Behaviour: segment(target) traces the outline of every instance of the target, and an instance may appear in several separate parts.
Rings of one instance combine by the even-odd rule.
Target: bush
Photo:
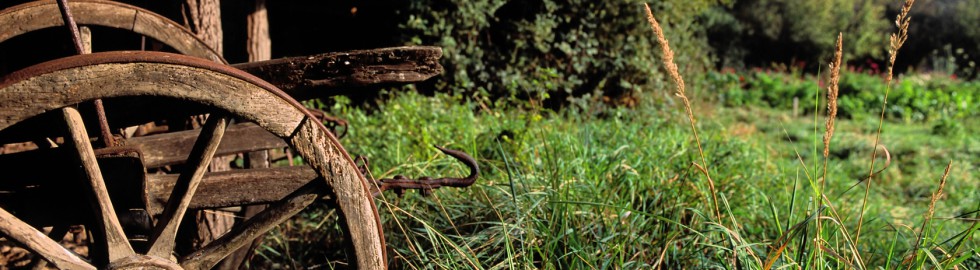
[[[425,87],[441,91],[479,92],[498,97],[505,96],[544,99],[564,103],[567,98],[593,94],[616,96],[627,95],[649,88],[657,89],[665,87],[656,45],[643,13],[643,2],[632,0],[599,1],[581,0],[530,0],[526,1],[478,0],[418,0],[411,3],[407,11],[408,21],[400,26],[411,44],[437,45],[444,48],[443,64],[447,70],[442,78]],[[687,71],[700,70],[711,65],[703,35],[696,21],[697,16],[718,0],[669,0],[659,2],[651,7],[668,28],[666,32],[678,57],[679,65]]]
[[[884,57],[882,48],[886,48],[889,19],[885,19],[885,6],[882,1],[842,0],[814,1],[810,0],[741,0],[730,6],[717,6],[705,13],[703,18],[711,46],[720,59],[719,64],[727,66],[767,66],[771,63],[808,63],[807,68],[814,72],[828,59],[834,48],[837,33],[843,32],[845,43],[845,59],[858,59],[869,58],[880,59]]]

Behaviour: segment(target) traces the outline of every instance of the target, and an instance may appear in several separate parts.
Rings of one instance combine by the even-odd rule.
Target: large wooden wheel
[[[101,226],[92,229],[101,235],[105,254],[91,254],[88,260],[70,252],[13,213],[0,208],[0,231],[60,269],[133,269],[141,267],[173,269],[208,269],[221,259],[325,195],[330,197],[340,214],[341,226],[349,236],[349,246],[354,258],[351,264],[363,269],[385,269],[384,242],[375,205],[366,182],[347,153],[330,132],[297,102],[273,86],[239,70],[197,58],[158,52],[112,52],[75,56],[35,65],[0,79],[0,132],[32,119],[54,116],[68,126],[62,147],[72,149],[74,159],[60,162],[78,162],[82,169],[78,181],[86,183],[91,208]],[[146,250],[134,249],[123,230],[111,198],[119,197],[108,189],[87,132],[84,117],[75,109],[76,105],[97,99],[128,98],[155,98],[193,103],[206,108],[211,114],[195,142],[161,215],[157,218]],[[173,258],[177,228],[184,213],[190,205],[207,167],[229,125],[229,119],[244,119],[282,139],[311,166],[317,177],[218,239],[195,251]],[[76,179],[59,179],[60,183]]]
[[[182,26],[160,15],[141,8],[117,2],[97,0],[74,0],[68,3],[74,18],[79,25],[94,25],[126,30],[152,38],[165,44],[183,54],[207,59],[221,63],[226,63],[222,57],[192,33]],[[64,22],[56,1],[33,1],[5,9],[0,12],[0,42],[27,33],[47,28],[63,26]]]

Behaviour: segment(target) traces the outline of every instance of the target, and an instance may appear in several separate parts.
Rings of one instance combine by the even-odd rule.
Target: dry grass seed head
[[[837,114],[837,103],[839,88],[840,71],[842,60],[842,33],[839,33],[837,41],[836,48],[833,60],[829,66],[831,70],[831,76],[829,85],[827,89],[828,106],[826,127],[826,131],[823,140],[824,146],[824,150],[823,154],[825,158],[829,156],[830,141],[834,133],[835,121]]]
[[[697,145],[702,165],[699,166],[706,177],[709,185],[709,190],[712,196],[714,208],[716,216],[720,219],[721,216],[714,183],[706,167],[708,166],[696,127],[696,121],[691,104],[685,93],[685,85],[674,59],[674,54],[669,46],[669,42],[665,36],[659,23],[655,18],[648,4],[644,3],[648,21],[660,44],[663,54],[663,63],[668,74],[676,86],[676,95],[682,100],[688,117],[690,121],[692,132]]]
[[[659,23],[655,18],[648,4],[645,4],[647,19],[651,26],[659,43],[660,43],[663,54],[663,63],[665,64],[665,68],[669,76],[676,86],[676,95],[685,99],[686,99],[685,90],[685,83],[679,72],[678,68],[674,61],[674,54],[669,45],[669,42],[665,36]]]
[[[893,76],[893,67],[897,57],[897,52],[904,44],[908,37],[908,29],[911,19],[908,15],[911,8],[915,1],[913,0],[906,0],[902,7],[901,11],[896,18],[895,24],[898,29],[898,33],[894,33],[890,35],[889,60],[888,75],[885,79],[890,83]]]

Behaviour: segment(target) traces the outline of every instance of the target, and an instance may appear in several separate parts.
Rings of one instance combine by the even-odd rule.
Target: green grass
[[[807,175],[822,170],[822,155],[814,150],[814,120],[812,116],[792,117],[790,112],[752,108],[718,108],[704,105],[698,112],[706,156],[716,182],[723,219],[715,219],[704,175],[691,165],[698,156],[685,117],[667,103],[648,102],[636,108],[549,111],[526,106],[498,106],[492,110],[454,96],[425,97],[412,93],[399,94],[370,111],[348,106],[342,100],[330,109],[353,124],[349,134],[342,142],[351,154],[370,157],[373,177],[466,175],[466,168],[430,146],[436,144],[465,151],[477,158],[483,171],[476,185],[466,189],[437,189],[428,198],[411,191],[400,198],[389,192],[379,204],[393,269],[556,269],[761,268],[779,244],[787,244],[775,261],[775,267],[848,268],[853,253],[849,247],[863,198],[864,184],[844,192],[866,176],[876,121],[872,120],[839,121],[828,169],[827,193],[834,209],[825,209],[822,235],[815,235],[812,181]],[[953,135],[935,131],[935,123],[886,123],[882,141],[892,153],[892,166],[874,180],[859,249],[861,264],[869,268],[903,268],[911,262],[903,262],[915,246],[925,213],[948,160],[954,160],[949,179],[913,268],[980,268],[980,240],[973,238],[980,201],[975,171],[980,163],[980,150],[975,119]],[[265,266],[301,265],[329,267],[329,258],[343,252],[318,248],[338,235],[326,207],[310,209],[268,236],[252,265]],[[815,252],[814,237],[822,240],[826,249]]]

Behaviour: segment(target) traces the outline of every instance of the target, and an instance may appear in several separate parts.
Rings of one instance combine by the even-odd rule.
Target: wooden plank
[[[358,267],[362,269],[385,269],[384,238],[373,199],[368,192],[365,179],[359,173],[355,165],[339,142],[298,103],[265,82],[228,67],[179,55],[144,52],[102,53],[64,58],[58,61],[35,66],[13,73],[0,80],[0,130],[36,115],[92,99],[125,96],[148,96],[167,97],[208,105],[259,125],[282,138],[288,138],[291,144],[312,166],[324,180],[315,184],[327,184],[343,215],[343,222],[350,233]],[[288,201],[282,202],[260,214],[276,212],[275,217],[263,218],[246,226],[247,236],[232,232],[225,236],[242,240],[230,239],[228,243],[246,243],[289,215],[298,212],[299,208],[284,205],[304,206],[306,201],[304,194],[293,193]],[[228,255],[222,248],[203,255],[222,257]]]
[[[72,166],[57,166],[38,173],[18,172],[25,177],[4,176],[0,194],[0,205],[6,206],[7,210],[18,214],[21,219],[36,226],[47,226],[65,223],[78,222],[90,212],[74,202],[84,199],[76,191],[84,186],[73,184],[84,180],[68,171]],[[220,172],[206,173],[188,208],[193,209],[207,209],[271,203],[282,199],[305,184],[318,179],[317,172],[307,166],[238,170]],[[108,189],[112,192],[117,211],[124,209],[143,207],[144,203],[150,216],[161,214],[178,178],[178,174],[156,174],[146,175],[146,184],[138,183],[142,178],[134,173],[133,166],[129,160],[99,158],[100,167],[108,173],[103,177],[107,180]],[[62,158],[69,153],[52,149],[50,155],[16,155],[37,161],[50,159],[55,153]],[[8,166],[4,164],[3,168],[14,168],[19,166]],[[141,188],[143,192],[132,192]],[[14,172],[19,170],[4,170]]]
[[[306,166],[299,166],[295,167],[288,167],[240,170],[207,173],[198,188],[198,192],[191,201],[189,208],[197,209],[214,208],[271,203],[282,199],[302,186],[318,178],[316,171]],[[160,213],[177,179],[177,175],[148,175],[145,194],[149,213],[155,215]]]
[[[144,164],[147,168],[156,168],[171,165],[184,163],[196,139],[200,133],[200,129],[183,131],[139,137],[135,137],[120,141],[121,146],[141,151]],[[288,147],[284,140],[274,135],[253,123],[241,123],[228,126],[226,133],[215,155],[225,155]],[[36,149],[12,154],[0,155],[0,168],[30,168],[34,164],[43,163],[50,160],[58,160],[64,157],[63,151],[43,149]],[[19,170],[9,170],[3,179],[13,179],[22,178]],[[1,186],[8,184],[13,180],[5,180]],[[28,171],[24,173],[34,173]]]
[[[308,56],[276,59],[265,61],[236,64],[232,66],[239,68],[271,83],[286,92],[295,99],[306,99],[343,94],[340,90],[352,88],[421,82],[442,73],[443,69],[439,62],[442,55],[442,49],[438,47],[424,46],[410,46],[341,52],[337,52]]]
[[[249,62],[262,61],[271,59],[271,46],[272,42],[269,32],[269,25],[268,14],[265,0],[254,0],[253,8],[246,18],[247,23],[247,49]],[[254,250],[258,247],[262,240],[261,238],[256,238],[252,243],[234,252],[217,265],[214,269],[225,270],[245,269],[247,265],[247,261],[255,254]],[[251,152],[246,154],[245,164],[246,168],[270,168],[269,154],[269,150],[260,150],[262,151]],[[266,208],[266,205],[249,205],[244,207],[235,216],[240,217],[242,221],[250,219]]]
[[[189,155],[191,147],[201,130],[184,131],[141,137],[134,137],[123,141],[123,145],[135,147],[141,150],[147,168],[152,168],[184,163],[185,158]],[[225,137],[222,141],[215,155],[224,155],[270,149],[283,148],[288,146],[282,139],[251,123],[242,123],[233,125],[227,128]]]
[[[24,221],[37,227],[65,224],[79,224],[92,215],[87,204],[78,204],[88,199],[79,190],[88,190],[86,177],[78,172],[78,165],[73,162],[50,162],[54,160],[77,160],[77,154],[72,147],[59,147],[5,155],[0,155],[0,171],[4,172],[0,177],[0,204],[7,210],[18,215]],[[145,205],[142,192],[135,192],[143,189],[146,174],[142,164],[135,152],[115,151],[110,154],[101,149],[95,151],[99,166],[102,170],[108,192],[112,195],[112,202],[116,212],[124,214],[128,209],[141,208]],[[44,168],[36,168],[38,164],[46,164]]]

